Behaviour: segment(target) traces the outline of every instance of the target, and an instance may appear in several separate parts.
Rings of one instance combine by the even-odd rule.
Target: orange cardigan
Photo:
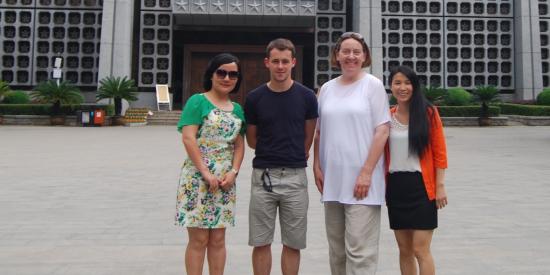
[[[434,105],[434,112],[433,116],[429,116],[430,122],[430,140],[425,153],[420,159],[420,164],[422,172],[422,176],[429,200],[435,199],[436,193],[436,168],[444,169],[447,168],[447,158],[445,138],[443,130],[443,126],[438,111]],[[389,151],[389,138],[385,146],[385,158],[386,176],[389,172],[390,156]],[[391,114],[396,113],[396,107],[392,107],[390,110]],[[433,112],[428,110],[428,115]]]

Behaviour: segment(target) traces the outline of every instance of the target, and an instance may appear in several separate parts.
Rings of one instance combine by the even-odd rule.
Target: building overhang
[[[273,27],[277,26],[292,27],[310,27],[314,25],[316,14],[316,2],[309,0],[174,0],[172,10],[176,25],[199,25],[204,26],[215,25],[242,26],[261,27],[266,26]]]

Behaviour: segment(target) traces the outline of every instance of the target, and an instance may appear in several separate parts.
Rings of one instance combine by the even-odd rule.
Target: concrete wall
[[[360,33],[365,37],[366,42],[369,47],[371,52],[372,64],[367,71],[379,78],[382,79],[383,75],[383,52],[382,41],[381,14],[381,0],[354,0],[353,5],[353,31]]]
[[[520,100],[535,100],[537,95],[543,88],[541,58],[541,47],[539,23],[538,0],[514,0],[515,13],[514,17],[515,25],[515,76],[516,80],[515,99]]]

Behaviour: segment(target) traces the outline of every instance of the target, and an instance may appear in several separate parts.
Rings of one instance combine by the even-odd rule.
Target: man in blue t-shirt
[[[283,247],[281,258],[282,271],[284,275],[298,275],[300,259],[300,250],[306,247],[307,214],[309,198],[308,199],[306,170],[308,153],[312,144],[318,111],[316,97],[313,91],[292,79],[291,72],[296,63],[295,48],[292,42],[286,39],[280,38],[270,42],[267,47],[264,62],[270,73],[270,81],[251,91],[247,96],[245,104],[245,115],[247,123],[246,139],[249,146],[255,150],[253,166],[250,207],[249,212],[249,245],[253,246],[253,270],[255,275],[269,275],[271,270],[271,244],[273,240],[277,211],[278,207]]]

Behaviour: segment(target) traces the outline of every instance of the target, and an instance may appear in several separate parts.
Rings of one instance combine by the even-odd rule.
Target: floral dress
[[[221,178],[232,169],[232,163],[234,152],[234,142],[239,134],[244,134],[244,114],[239,104],[233,103],[233,111],[223,111],[216,107],[202,94],[195,94],[186,102],[178,127],[179,132],[186,125],[200,125],[197,135],[197,142],[203,161],[214,176]],[[235,185],[230,189],[226,191],[219,188],[214,193],[210,192],[201,174],[196,168],[191,159],[187,158],[184,162],[181,171],[177,192],[177,205],[175,221],[177,225],[188,227],[207,228],[224,228],[235,225],[235,214],[236,192]]]

